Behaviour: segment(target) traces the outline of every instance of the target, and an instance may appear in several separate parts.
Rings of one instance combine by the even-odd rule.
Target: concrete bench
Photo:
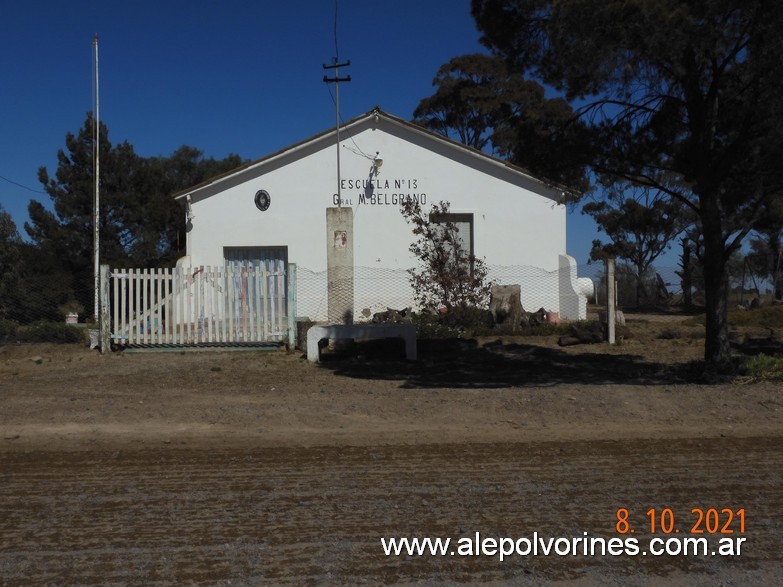
[[[405,341],[406,359],[413,361],[417,358],[416,326],[412,324],[355,324],[353,325],[317,325],[310,328],[307,333],[307,357],[310,362],[318,362],[320,358],[320,352],[319,341],[326,339],[330,340],[349,339],[370,339],[401,338]]]

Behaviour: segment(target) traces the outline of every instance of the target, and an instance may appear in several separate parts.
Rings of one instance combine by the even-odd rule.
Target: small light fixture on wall
[[[376,152],[376,156],[373,160],[372,166],[373,168],[373,172],[375,176],[379,175],[380,171],[380,167],[383,165],[383,161],[384,160],[379,157],[379,152]]]

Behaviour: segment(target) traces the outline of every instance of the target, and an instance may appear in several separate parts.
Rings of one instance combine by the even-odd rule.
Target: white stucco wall
[[[558,255],[566,253],[566,207],[526,189],[524,178],[502,168],[493,168],[471,155],[463,155],[462,163],[446,157],[447,149],[436,152],[382,131],[369,129],[341,142],[342,200],[354,210],[354,253],[356,266],[396,268],[409,268],[414,262],[408,251],[414,236],[393,201],[402,195],[418,195],[428,206],[441,200],[450,201],[452,212],[474,213],[475,253],[493,265],[529,265],[551,270],[558,269]],[[325,270],[325,208],[333,206],[336,190],[336,146],[324,143],[316,151],[286,163],[212,197],[192,199],[192,229],[188,235],[191,261],[194,265],[223,264],[223,246],[288,246],[289,260],[312,270]],[[366,192],[361,183],[370,178],[371,160],[354,152],[359,150],[374,157],[377,151],[383,160],[379,176],[373,179],[374,187]],[[273,201],[266,212],[257,211],[253,200],[255,193],[262,189],[268,191]]]
[[[407,269],[417,264],[407,249],[415,237],[400,213],[400,197],[418,197],[426,210],[441,200],[450,201],[452,213],[473,213],[474,223],[474,253],[491,266],[531,266],[550,273],[558,270],[566,250],[566,207],[554,201],[560,194],[501,163],[403,127],[380,120],[341,132],[341,189],[344,206],[352,207],[354,215],[354,260],[356,268],[385,269]],[[337,188],[335,135],[319,140],[309,141],[270,157],[240,173],[193,192],[190,208],[192,226],[188,234],[188,265],[209,266],[223,265],[223,247],[288,246],[288,260],[302,269],[323,272],[326,268],[326,233],[325,208],[334,206]],[[357,292],[357,318],[363,309],[378,311],[388,305],[401,307],[403,289],[386,287],[386,297],[383,291]],[[543,292],[537,291],[529,304],[556,311],[561,310],[557,277]],[[257,190],[267,190],[272,200],[268,211],[260,212],[253,203]],[[372,177],[372,157],[383,159],[379,175]],[[521,285],[525,305],[525,284]],[[300,286],[299,297],[306,293]]]

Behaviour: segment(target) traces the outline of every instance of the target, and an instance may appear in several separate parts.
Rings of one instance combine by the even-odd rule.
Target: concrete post
[[[290,348],[294,349],[298,343],[297,338],[296,313],[297,301],[297,275],[296,264],[289,262],[288,269],[288,273],[287,277],[288,283],[287,307],[288,321],[289,343]]]
[[[100,347],[100,351],[103,355],[110,349],[111,343],[111,317],[110,284],[111,278],[109,265],[101,265],[99,273],[99,288],[100,292],[99,303],[100,313],[99,311]]]
[[[611,258],[606,260],[607,298],[607,339],[610,344],[615,344],[616,309],[615,267],[615,260]]]
[[[354,254],[353,211],[351,207],[326,208],[327,242],[327,306],[328,320],[330,324],[352,324],[354,307]]]

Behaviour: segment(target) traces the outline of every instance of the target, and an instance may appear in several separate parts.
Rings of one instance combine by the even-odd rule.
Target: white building
[[[389,307],[400,308],[413,304],[406,270],[418,263],[408,250],[415,237],[399,210],[405,198],[416,198],[425,210],[439,201],[448,201],[475,256],[485,259],[492,280],[505,284],[520,283],[524,309],[558,311],[562,319],[585,319],[587,288],[577,279],[575,261],[566,254],[566,214],[562,189],[534,177],[522,169],[376,109],[347,122],[340,129],[340,187],[342,206],[352,208],[355,275],[354,315],[358,319]],[[234,260],[254,261],[267,267],[293,263],[298,266],[297,316],[326,320],[326,208],[338,206],[336,130],[332,129],[184,191],[175,197],[186,206],[188,218],[187,256],[179,261],[180,266],[221,266]]]

